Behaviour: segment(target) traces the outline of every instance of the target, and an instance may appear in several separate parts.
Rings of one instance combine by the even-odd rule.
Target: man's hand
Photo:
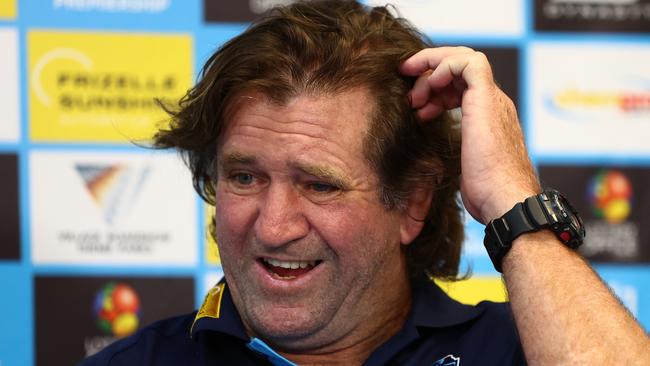
[[[473,217],[484,224],[508,211],[515,204],[541,191],[525,148],[524,141],[514,104],[495,84],[490,65],[485,55],[466,47],[440,47],[420,51],[405,61],[399,71],[405,75],[418,76],[410,95],[411,104],[422,121],[427,122],[445,111],[460,107],[462,115],[461,190],[464,206]]]

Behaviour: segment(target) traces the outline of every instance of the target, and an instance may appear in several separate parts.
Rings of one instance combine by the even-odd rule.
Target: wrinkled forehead
[[[376,104],[376,99],[365,86],[331,91],[327,90],[305,91],[281,94],[276,94],[251,88],[234,94],[228,98],[227,105],[223,113],[221,134],[217,139],[217,146],[221,147],[234,126],[234,122],[240,120],[241,115],[262,110],[267,111],[279,111],[286,114],[281,117],[291,118],[291,112],[305,119],[307,123],[330,125],[329,132],[334,136],[355,136],[356,141],[363,142],[367,135],[375,118]]]

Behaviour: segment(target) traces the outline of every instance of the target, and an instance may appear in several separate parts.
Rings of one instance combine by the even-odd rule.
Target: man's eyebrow
[[[349,179],[347,175],[339,171],[326,166],[302,163],[303,162],[290,162],[288,166],[299,170],[306,174],[311,175],[320,179],[326,180],[339,187],[344,188],[349,186]],[[226,168],[232,165],[242,164],[243,165],[255,165],[259,162],[256,156],[243,153],[236,151],[224,153],[217,163],[222,168]]]
[[[222,167],[236,164],[240,164],[253,165],[257,163],[257,158],[254,156],[234,151],[236,152],[230,152],[223,155],[218,161],[219,166],[223,166]]]
[[[344,188],[349,186],[349,180],[347,176],[341,172],[324,166],[315,165],[293,162],[295,163],[290,164],[299,170],[305,173],[328,181],[339,187]]]

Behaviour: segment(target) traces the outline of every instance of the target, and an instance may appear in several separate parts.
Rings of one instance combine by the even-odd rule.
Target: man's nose
[[[299,239],[305,237],[309,231],[309,224],[301,208],[301,201],[300,194],[292,187],[288,185],[274,185],[272,184],[266,192],[264,199],[260,203],[259,210],[259,214],[255,223],[255,233],[260,244],[278,247]]]

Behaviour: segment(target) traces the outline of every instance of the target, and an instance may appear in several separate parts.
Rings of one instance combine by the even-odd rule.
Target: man
[[[207,201],[218,205],[214,223],[226,280],[212,289],[198,313],[157,322],[87,360],[85,364],[189,365],[318,364],[361,365],[462,365],[648,363],[650,344],[646,335],[581,258],[546,229],[535,227],[505,243],[498,225],[491,225],[507,249],[488,247],[497,267],[502,269],[512,302],[508,305],[485,302],[471,308],[450,300],[430,281],[431,277],[452,278],[456,277],[462,238],[458,189],[467,212],[483,223],[492,222],[541,191],[528,158],[513,103],[495,85],[486,56],[465,47],[430,48],[406,22],[394,18],[386,8],[368,9],[352,1],[304,2],[277,10],[222,47],[208,61],[198,84],[182,100],[169,129],[158,132],[156,146],[179,148],[192,170],[195,186]],[[580,222],[574,221],[570,231],[556,234],[569,244],[581,241]],[[446,111],[457,108],[462,112],[460,124],[452,120]]]

